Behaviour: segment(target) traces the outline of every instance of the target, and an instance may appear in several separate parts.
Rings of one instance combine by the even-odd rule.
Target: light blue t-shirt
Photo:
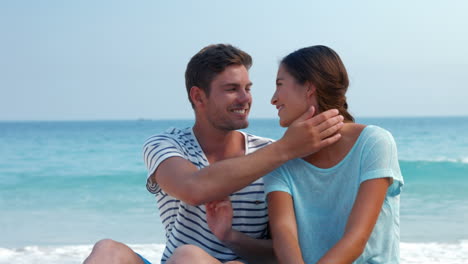
[[[342,238],[346,224],[361,183],[367,180],[388,177],[393,178],[393,183],[389,188],[377,222],[363,253],[354,263],[399,263],[399,196],[403,182],[398,162],[396,145],[392,136],[388,131],[376,126],[367,126],[363,130],[352,148],[343,160],[333,167],[325,169],[319,168],[301,159],[291,160],[264,177],[266,193],[277,191],[289,192],[293,199],[300,246],[305,263],[315,263]]]

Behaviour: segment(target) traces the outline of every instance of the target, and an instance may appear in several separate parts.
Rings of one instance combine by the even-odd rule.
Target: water
[[[97,240],[104,238],[112,238],[128,244],[156,263],[159,259],[164,241],[163,229],[159,219],[154,197],[146,191],[145,184],[146,171],[142,160],[141,147],[146,138],[171,126],[184,127],[192,125],[190,120],[154,121],[136,121],[52,122],[0,122],[0,263],[81,263]],[[397,143],[401,168],[405,179],[405,184],[401,199],[401,254],[403,263],[468,263],[468,255],[468,159],[468,117],[446,118],[407,118],[357,119],[361,123],[378,125],[391,131]],[[260,120],[251,120],[251,125],[247,131],[262,136],[278,139],[284,131],[275,120]]]

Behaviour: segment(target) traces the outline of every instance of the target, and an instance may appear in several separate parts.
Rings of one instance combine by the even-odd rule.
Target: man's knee
[[[95,244],[92,250],[95,253],[106,253],[108,254],[114,252],[118,252],[122,245],[120,242],[115,241],[111,239],[102,239]]]
[[[169,260],[166,262],[167,264],[190,263],[219,263],[211,256],[205,251],[201,248],[197,246],[186,244],[188,245],[183,245],[176,248]]]
[[[88,264],[102,264],[107,263],[111,264],[124,263],[142,263],[141,259],[127,246],[119,242],[109,239],[104,239],[97,242],[94,246],[90,254],[83,263]]]

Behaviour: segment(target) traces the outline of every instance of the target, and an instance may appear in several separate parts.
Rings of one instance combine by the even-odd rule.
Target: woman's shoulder
[[[391,135],[391,133],[387,130],[383,128],[376,125],[371,125],[356,123],[348,123],[346,127],[347,127],[347,132],[352,135],[359,136],[362,134],[364,135],[367,134],[373,135],[378,134],[384,134]]]
[[[337,150],[343,151],[347,153],[359,139],[361,136],[366,126],[362,124],[352,123],[346,123],[342,128],[340,132],[341,136],[340,142],[337,146]]]
[[[342,130],[345,135],[350,137],[353,138],[357,139],[361,134],[366,127],[367,126],[363,124],[353,123],[347,123],[343,128]]]
[[[381,127],[374,125],[369,125],[354,123],[350,123],[345,126],[346,130],[343,130],[342,134],[344,139],[351,145],[355,145],[355,147],[359,147],[364,148],[375,146],[375,144],[384,145],[391,145],[395,143],[393,137],[389,131]]]
[[[360,144],[362,148],[367,149],[373,149],[377,148],[386,149],[390,150],[395,148],[396,144],[395,140],[390,132],[384,128],[374,125],[367,125],[364,130],[363,130],[359,139]]]
[[[366,125],[364,130],[363,131],[363,135],[374,138],[385,138],[390,139],[388,138],[393,138],[391,132],[384,128],[374,125]]]

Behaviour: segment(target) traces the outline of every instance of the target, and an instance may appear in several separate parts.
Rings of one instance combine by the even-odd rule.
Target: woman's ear
[[[190,90],[190,96],[191,100],[195,107],[200,107],[204,104],[204,100],[206,97],[205,92],[200,88],[196,86],[192,86]]]
[[[307,82],[307,97],[315,96],[316,94],[316,86],[310,82]]]
[[[317,98],[317,91],[316,86],[309,82],[308,81],[307,86],[306,99],[309,105],[311,105],[315,107],[315,109],[318,109]]]

